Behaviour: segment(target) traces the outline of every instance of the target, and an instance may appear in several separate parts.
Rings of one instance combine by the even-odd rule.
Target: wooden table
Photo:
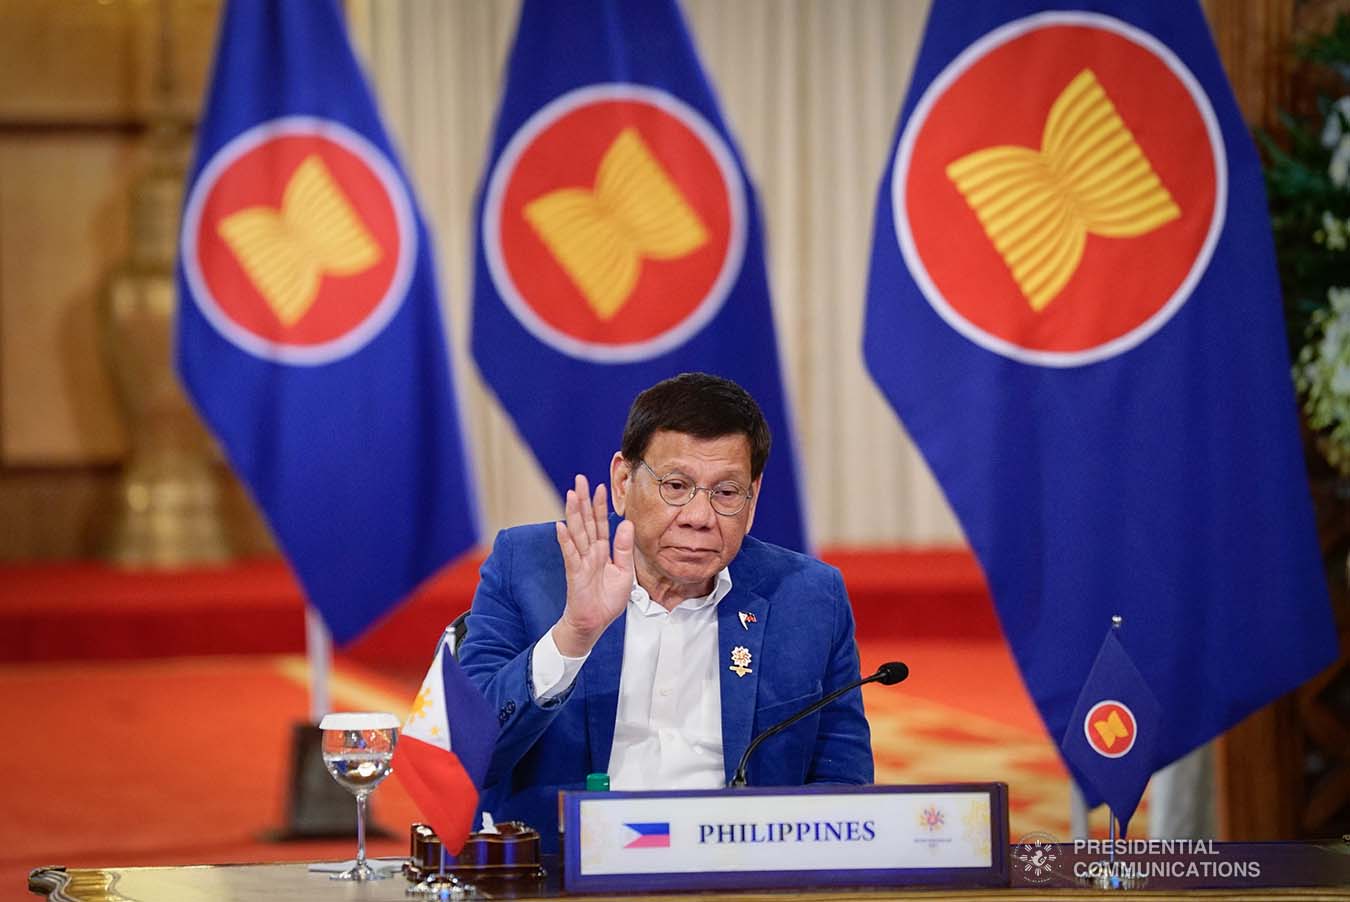
[[[29,877],[29,890],[56,902],[253,902],[284,899],[299,902],[408,902],[406,879],[399,877],[368,883],[332,881],[327,874],[309,872],[305,863],[90,869],[36,869]],[[742,902],[882,902],[886,900],[919,900],[923,902],[969,902],[1002,899],[1021,901],[1119,898],[1157,902],[1177,899],[1194,900],[1235,898],[1287,902],[1350,901],[1350,886],[1193,890],[1141,889],[1122,894],[1089,889],[1016,886],[991,890],[901,889],[855,889],[758,891],[742,893],[664,894],[644,896],[645,902],[683,902],[689,898],[738,900]],[[555,899],[561,896],[555,875],[546,881],[519,887],[523,894],[500,890],[476,896],[481,899]],[[568,900],[615,902],[617,896],[565,896]]]

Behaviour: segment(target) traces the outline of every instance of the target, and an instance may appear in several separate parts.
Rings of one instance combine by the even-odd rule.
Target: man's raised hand
[[[631,522],[622,521],[615,532],[611,551],[606,487],[602,482],[591,497],[586,477],[577,474],[574,489],[567,491],[563,521],[555,523],[556,535],[564,560],[567,588],[565,611],[552,630],[553,639],[562,655],[577,658],[588,653],[605,629],[624,612],[634,583],[634,531]]]

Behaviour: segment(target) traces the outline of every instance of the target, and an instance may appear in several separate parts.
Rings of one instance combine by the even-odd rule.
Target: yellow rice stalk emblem
[[[1084,68],[1055,99],[1043,129],[1041,150],[1005,145],[979,150],[951,163],[945,171],[975,213],[1032,309],[1039,313],[1059,294],[1079,265],[1088,233],[1117,239],[1143,235],[1179,217],[1181,213],[1092,71]]]
[[[1113,710],[1105,720],[1093,720],[1092,725],[1108,750],[1112,749],[1117,741],[1128,738],[1129,732],[1118,712]]]
[[[606,151],[599,166],[593,190],[574,188],[558,189],[533,200],[524,206],[524,216],[581,292],[592,309],[601,320],[611,320],[628,300],[639,278],[642,259],[667,260],[683,258],[709,241],[708,230],[633,127],[623,130]]]
[[[310,155],[298,166],[285,188],[280,210],[263,206],[248,207],[223,218],[216,229],[283,326],[292,326],[302,318],[315,302],[323,275],[352,276],[369,269],[381,260],[381,250],[318,155]]]

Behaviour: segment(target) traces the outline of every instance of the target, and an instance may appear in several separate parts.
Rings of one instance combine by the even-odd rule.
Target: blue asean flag
[[[755,196],[674,0],[645,2],[524,0],[508,68],[505,92],[479,199],[472,346],[479,368],[551,480],[563,492],[581,472],[595,485],[608,480],[608,462],[618,446],[628,408],[639,391],[686,370],[714,373],[738,382],[759,402],[775,439],[755,517],[755,534],[797,550],[806,546],[791,426],[783,390]]]
[[[261,508],[308,596],[339,643],[353,639],[476,539],[475,502],[470,491],[428,235],[346,36],[336,3],[322,0],[292,3],[243,0],[227,4],[183,216],[178,272],[177,366],[192,398]]]
[[[1197,4],[978,2],[934,2],[877,201],[863,345],[867,366],[931,466],[981,562],[1008,641],[1051,736],[1064,736],[1103,624],[1118,612],[1130,626],[1130,652],[1162,707],[1162,721],[1149,770],[1166,765],[1315,673],[1334,658],[1336,646],[1302,459],[1273,252],[1259,165]]]
[[[1121,836],[1125,834],[1154,768],[1162,718],[1161,706],[1118,638],[1116,629],[1108,633],[1088,674],[1061,740],[1061,749],[1065,759],[1074,766],[1080,785],[1106,802],[1121,824]]]

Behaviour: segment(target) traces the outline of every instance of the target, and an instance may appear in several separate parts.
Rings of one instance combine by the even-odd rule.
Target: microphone
[[[826,706],[844,694],[869,683],[878,682],[884,685],[893,685],[906,679],[909,674],[909,668],[903,662],[893,661],[881,665],[875,673],[851,683],[829,694],[795,714],[771,727],[755,737],[746,749],[739,762],[733,777],[728,783],[728,787],[737,788],[746,786],[746,770],[750,757],[761,743]]]

